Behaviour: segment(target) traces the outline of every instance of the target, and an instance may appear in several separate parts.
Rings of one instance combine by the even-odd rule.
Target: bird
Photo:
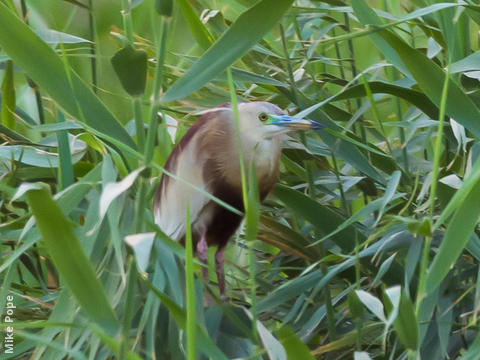
[[[278,179],[281,150],[282,135],[292,130],[309,129],[322,129],[323,125],[314,121],[290,116],[271,102],[238,102],[238,131],[231,104],[227,103],[205,111],[188,130],[174,148],[163,168],[176,177],[163,173],[154,197],[154,212],[155,222],[166,235],[184,245],[186,230],[186,209],[189,205],[193,245],[199,260],[203,263],[202,276],[208,285],[209,281],[207,263],[208,247],[217,246],[215,257],[215,267],[219,292],[222,299],[226,299],[224,270],[225,250],[227,242],[240,226],[242,217],[214,201],[204,193],[207,192],[243,213],[244,207],[242,195],[241,165],[239,157],[240,142],[245,170],[253,159],[256,169],[260,201],[263,201],[273,188]]]

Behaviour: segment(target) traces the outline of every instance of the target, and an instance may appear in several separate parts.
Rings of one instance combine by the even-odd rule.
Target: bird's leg
[[[198,243],[197,244],[197,253],[200,260],[205,266],[202,266],[202,274],[205,281],[208,285],[209,280],[208,269],[207,259],[208,257],[208,246],[205,234],[202,234],[200,239]]]
[[[196,248],[199,260],[205,265],[203,266],[202,267],[202,275],[205,282],[207,284],[209,283],[208,266],[207,260],[208,258],[208,245],[205,232],[204,234],[203,232],[197,244]],[[208,306],[212,304],[210,297],[206,291],[204,295],[205,305]]]
[[[215,256],[215,266],[220,294],[221,299],[224,300],[226,299],[225,290],[225,279],[224,270],[225,250],[226,246],[222,246],[217,249]]]

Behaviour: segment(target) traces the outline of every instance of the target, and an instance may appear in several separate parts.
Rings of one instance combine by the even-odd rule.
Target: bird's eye
[[[264,121],[268,120],[268,115],[265,113],[263,112],[258,115],[259,120],[261,120],[262,122],[266,122]]]

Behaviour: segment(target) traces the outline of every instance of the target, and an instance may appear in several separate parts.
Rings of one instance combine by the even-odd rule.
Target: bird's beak
[[[269,118],[265,123],[267,125],[275,125],[284,128],[294,130],[302,130],[312,129],[317,130],[321,129],[325,127],[324,125],[314,121],[306,119],[302,119],[286,115],[280,115],[268,114]]]

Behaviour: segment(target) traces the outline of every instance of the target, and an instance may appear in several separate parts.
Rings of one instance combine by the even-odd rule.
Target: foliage
[[[95,2],[91,0],[1,1],[0,6],[0,71],[1,85],[0,206],[1,225],[0,306],[4,312],[8,294],[14,297],[14,354],[2,354],[3,358],[58,359],[136,359],[231,358],[262,359],[356,358],[400,359],[479,358],[478,316],[480,297],[480,242],[478,224],[480,209],[479,49],[480,1],[391,0],[281,0],[186,0],[178,1],[132,0]],[[195,120],[197,112],[231,101],[267,101],[326,125],[324,130],[293,134],[283,151],[279,184],[260,207],[252,170],[243,178],[246,219],[244,228],[229,243],[226,266],[228,301],[219,300],[216,287],[201,282],[201,265],[193,257],[190,237],[186,249],[165,236],[154,223],[151,203],[169,152]],[[201,306],[207,291],[217,304],[210,307]]]

